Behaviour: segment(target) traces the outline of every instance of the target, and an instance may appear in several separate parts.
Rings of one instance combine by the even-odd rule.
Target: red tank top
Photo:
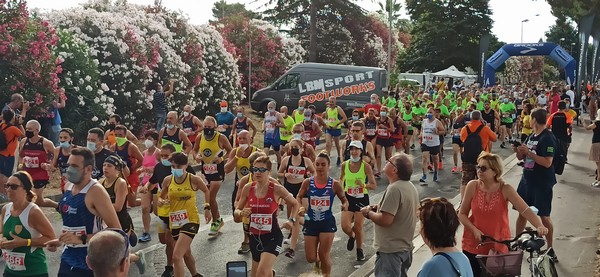
[[[251,210],[250,221],[250,233],[254,235],[259,235],[268,234],[272,232],[274,228],[279,228],[276,214],[279,207],[274,195],[274,182],[269,182],[266,195],[262,198],[258,198],[255,193],[256,190],[257,182],[253,182],[250,189],[248,199],[248,206]]]
[[[377,134],[377,138],[383,139],[387,139],[390,138],[390,131],[386,128],[379,128],[379,124],[385,125],[387,126],[389,118],[386,117],[385,120],[386,121],[378,120]]]
[[[302,140],[306,143],[310,144],[311,146],[315,147],[315,142],[314,138],[316,134],[316,130],[313,130],[312,125],[313,127],[313,121],[310,121],[310,123],[308,126],[303,122],[304,131],[302,135]]]
[[[25,143],[23,146],[21,155],[23,156],[23,169],[30,174],[34,181],[39,180],[49,180],[49,175],[47,171],[41,168],[41,163],[48,163],[48,156],[43,144],[45,138],[41,137],[36,143],[31,142],[30,139],[26,139]]]

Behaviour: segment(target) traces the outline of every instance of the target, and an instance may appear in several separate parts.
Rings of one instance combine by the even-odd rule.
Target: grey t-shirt
[[[385,212],[394,215],[394,219],[391,226],[385,227],[374,224],[374,247],[376,251],[384,253],[394,253],[402,251],[412,250],[414,246],[412,242],[417,222],[417,210],[419,202],[418,192],[414,185],[409,181],[396,181],[388,186],[380,203],[378,212]]]

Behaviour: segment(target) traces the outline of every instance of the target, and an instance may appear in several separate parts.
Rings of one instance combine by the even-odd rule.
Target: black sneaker
[[[502,142],[500,146],[502,149],[506,148],[505,144],[503,143]]]
[[[339,156],[337,159],[337,166],[340,166],[341,164],[341,160]]]
[[[171,266],[165,266],[165,270],[164,271],[161,275],[161,277],[173,277],[173,267]]]
[[[553,248],[548,248],[546,252],[546,256],[547,255],[555,262],[553,263],[558,263],[558,259]]]
[[[350,237],[349,238],[347,244],[347,250],[350,251],[354,249],[355,239],[356,238]]]
[[[410,147],[410,149],[415,149],[415,145],[413,143]]]
[[[362,249],[358,248],[357,249],[357,261],[364,261],[365,259],[365,257]]]

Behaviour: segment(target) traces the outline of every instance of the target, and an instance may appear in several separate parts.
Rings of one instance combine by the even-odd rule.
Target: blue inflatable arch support
[[[568,85],[576,85],[576,71],[577,65],[576,61],[565,49],[554,43],[520,43],[518,44],[506,44],[495,53],[486,61],[484,71],[484,85],[487,87],[495,85],[495,74],[497,69],[511,56],[549,56],[558,63],[561,68],[564,68],[565,72],[566,81]]]

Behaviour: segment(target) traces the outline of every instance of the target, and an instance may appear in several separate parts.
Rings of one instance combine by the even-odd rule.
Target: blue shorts
[[[337,230],[336,222],[334,217],[331,217],[333,218],[323,221],[313,221],[309,220],[305,221],[303,231],[304,236],[319,236],[320,233],[335,233]]]
[[[331,129],[327,128],[326,130],[326,134],[328,134],[332,136],[333,137],[340,137],[341,135],[341,129]]]
[[[268,148],[273,147],[273,149],[276,151],[280,151],[281,141],[279,138],[265,138],[264,141],[264,148]]]
[[[12,175],[15,161],[15,157],[13,156],[7,157],[0,155],[0,174],[4,175],[4,176],[8,177]]]
[[[545,184],[530,184],[522,177],[517,189],[517,193],[521,196],[528,206],[535,206],[538,210],[538,216],[550,216],[551,212],[552,203],[553,195],[553,186]]]

